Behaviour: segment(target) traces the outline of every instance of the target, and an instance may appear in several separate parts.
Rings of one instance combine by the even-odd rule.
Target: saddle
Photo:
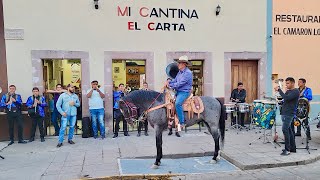
[[[197,114],[199,119],[200,117],[200,112],[201,114],[204,110],[204,106],[202,100],[199,96],[193,96],[193,94],[191,94],[185,101],[183,104],[183,108],[184,112],[188,112],[188,119],[190,119],[194,117],[194,114]],[[168,90],[165,94],[165,101],[167,112],[167,117],[170,121],[175,120],[177,123],[177,117],[175,109],[175,95],[173,91]]]

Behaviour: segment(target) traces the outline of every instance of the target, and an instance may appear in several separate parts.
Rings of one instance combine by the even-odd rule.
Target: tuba
[[[173,62],[169,64],[166,68],[166,73],[169,78],[174,79],[177,75],[179,71],[179,70],[178,66],[176,62]]]
[[[310,105],[308,99],[304,98],[299,98],[297,107],[296,111],[296,115],[299,120],[302,121],[308,118],[308,117],[310,110]]]

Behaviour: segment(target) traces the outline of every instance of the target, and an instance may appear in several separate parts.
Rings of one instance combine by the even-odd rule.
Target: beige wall
[[[165,73],[166,61],[166,52],[182,51],[201,52],[212,52],[212,61],[213,96],[224,96],[224,53],[249,51],[256,52],[266,52],[266,0],[230,0],[226,1],[218,0],[167,0],[141,0],[137,1],[99,0],[99,10],[93,9],[93,0],[4,0],[4,8],[5,28],[18,28],[24,29],[24,40],[6,40],[9,84],[16,84],[20,93],[26,98],[32,87],[31,50],[56,50],[89,52],[90,70],[87,75],[92,79],[96,79],[100,82],[104,82],[104,51],[133,51],[154,52],[155,64],[154,84],[156,89],[160,89],[166,77]],[[197,9],[199,19],[189,19],[143,18],[138,15],[137,10],[143,6],[164,8],[168,7]],[[150,21],[159,22],[180,22],[185,24],[186,32],[154,32],[146,30],[136,31],[127,31],[127,21],[138,21],[141,27]],[[132,17],[117,17],[117,5],[123,6],[132,6]],[[221,7],[221,12],[219,16],[215,16],[215,9],[218,3]]]
[[[308,36],[300,35],[284,35],[283,29],[288,27],[297,28],[313,28],[320,29],[319,23],[283,22],[276,22],[276,14],[282,14],[286,15],[290,14],[301,15],[308,15],[319,16],[320,8],[320,0],[310,0],[306,1],[298,0],[280,0],[282,1],[273,0],[273,27],[275,28],[279,27],[281,35],[273,35],[273,73],[279,74],[278,78],[284,78],[291,76],[297,79],[302,77],[307,80],[307,86],[311,87],[313,91],[313,94],[320,94],[319,82],[318,77],[320,77],[319,63],[320,57],[319,45],[320,43],[320,35],[315,35]]]

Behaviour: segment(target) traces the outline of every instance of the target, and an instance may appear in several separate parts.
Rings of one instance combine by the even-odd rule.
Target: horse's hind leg
[[[213,138],[215,143],[214,155],[211,161],[209,162],[214,163],[216,163],[219,159],[218,155],[219,156],[220,145],[219,142],[220,144],[219,140],[220,136],[218,128],[210,126],[206,123],[207,126],[209,131]]]

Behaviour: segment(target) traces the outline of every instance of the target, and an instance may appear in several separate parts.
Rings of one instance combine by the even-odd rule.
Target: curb
[[[145,179],[152,180],[171,180],[173,176],[174,177],[180,176],[182,175],[172,174],[164,174],[160,175],[124,175],[112,176],[97,178],[82,178],[83,180],[87,179],[92,180],[133,180],[131,179],[140,180],[147,180]]]
[[[265,163],[257,164],[250,164],[248,165],[244,164],[237,160],[230,157],[225,153],[221,150],[221,157],[228,161],[237,167],[242,170],[252,170],[257,169],[268,168],[283,167],[290,166],[305,165],[313,163],[319,160],[320,160],[320,155],[317,156],[313,158],[309,158],[304,160],[295,161],[287,162]],[[163,156],[163,158],[177,159],[180,158],[198,157],[209,156],[213,156],[214,151],[207,151],[209,152],[199,153],[179,154],[168,154]],[[145,159],[156,158],[156,156],[140,156],[138,157],[122,157],[120,158],[133,159]]]
[[[307,160],[296,161],[286,162],[270,163],[266,163],[256,164],[246,165],[234,159],[229,157],[228,155],[223,152],[221,152],[221,156],[228,161],[236,166],[242,170],[252,170],[266,168],[284,167],[289,166],[305,165],[313,163],[319,160],[320,160],[320,155],[317,156],[313,158],[305,159]]]

